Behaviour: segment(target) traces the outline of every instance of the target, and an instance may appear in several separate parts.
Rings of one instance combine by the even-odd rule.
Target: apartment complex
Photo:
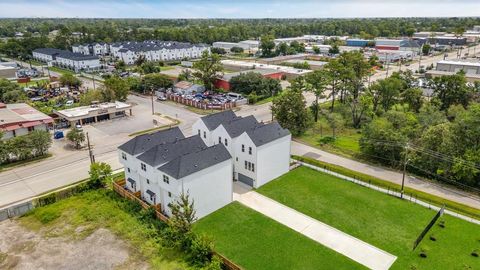
[[[33,59],[51,64],[52,65],[70,69],[74,70],[75,72],[84,71],[92,71],[101,69],[100,60],[98,56],[90,55],[85,55],[81,53],[73,52],[52,48],[39,48],[32,51]]]
[[[127,64],[134,64],[138,58],[143,57],[148,61],[167,61],[189,59],[199,58],[205,50],[209,50],[209,46],[202,44],[195,44],[171,41],[166,41],[150,40],[139,42],[135,41],[119,42],[109,44],[105,43],[97,43],[81,45],[75,45],[72,47],[72,51],[86,55],[110,55],[119,60],[123,61]]]

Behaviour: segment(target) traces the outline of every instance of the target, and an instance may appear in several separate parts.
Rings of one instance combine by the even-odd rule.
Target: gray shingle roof
[[[199,151],[207,147],[203,141],[197,134],[196,136],[193,136],[177,140],[176,141],[154,146],[142,154],[138,156],[138,159],[149,165],[154,167],[159,166],[176,158],[183,155],[190,153]]]
[[[253,128],[259,125],[261,125],[256,119],[254,116],[250,116],[241,118],[243,117],[236,118],[226,123],[222,124],[231,138],[235,138],[239,136],[244,132]]]
[[[156,133],[145,134],[137,136],[118,147],[121,150],[131,155],[137,155],[142,153],[157,145],[175,141],[176,140],[186,138],[178,127],[175,127],[170,129],[154,132]]]
[[[286,129],[282,128],[278,122],[272,122],[272,123],[261,125],[247,131],[247,135],[251,138],[253,142],[257,147],[265,144],[275,140],[289,135],[291,133]]]
[[[237,117],[234,112],[230,110],[226,110],[218,113],[208,115],[201,118],[204,123],[209,130],[213,130],[219,126],[220,124],[229,122]]]
[[[171,176],[176,179],[180,179],[184,177],[192,174],[230,159],[232,158],[228,151],[223,144],[218,144],[213,146],[206,148],[200,151],[180,156],[173,160],[158,168],[158,170],[163,172]]]

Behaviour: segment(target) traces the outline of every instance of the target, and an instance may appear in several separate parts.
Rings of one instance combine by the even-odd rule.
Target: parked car
[[[74,100],[68,100],[65,104],[65,106],[72,106],[74,104]]]

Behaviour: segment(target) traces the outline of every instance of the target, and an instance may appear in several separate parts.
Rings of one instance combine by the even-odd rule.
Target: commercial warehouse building
[[[95,104],[89,106],[85,106],[67,109],[53,112],[59,116],[62,120],[67,122],[73,126],[77,124],[81,124],[81,125],[103,121],[122,117],[126,116],[128,111],[129,115],[132,115],[132,110],[131,112],[132,105],[125,103],[116,101],[116,102],[105,103]]]
[[[294,68],[294,67],[274,65],[258,63],[245,61],[229,60],[221,60],[222,63],[225,69],[237,71],[256,70],[275,70],[284,74],[286,79],[290,79],[298,77],[312,72],[312,70]]]
[[[444,60],[438,62],[435,70],[431,70],[426,72],[426,77],[431,78],[455,74],[461,71],[465,72],[465,76],[467,81],[471,82],[480,81],[480,61],[474,61],[468,60],[470,61],[454,60]]]
[[[277,70],[261,69],[252,69],[254,70],[249,70],[232,73],[224,74],[222,78],[217,79],[215,83],[215,87],[219,89],[230,90],[231,86],[230,85],[230,80],[234,77],[247,73],[252,72],[260,74],[264,77],[267,78],[271,78],[280,80],[284,74],[283,72]]]
[[[24,103],[8,104],[0,103],[0,131],[4,132],[2,139],[8,139],[14,137],[25,135],[34,130],[43,130],[47,131],[52,124],[53,123],[53,119],[47,115],[39,111]]]

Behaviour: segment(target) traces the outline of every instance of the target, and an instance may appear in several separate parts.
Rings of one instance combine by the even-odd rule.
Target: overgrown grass
[[[343,175],[351,177],[364,182],[370,183],[377,186],[398,191],[401,191],[401,186],[397,184],[349,169],[344,167],[332,164],[306,157],[294,156],[292,157],[296,159],[307,163],[339,173]],[[469,216],[480,219],[480,209],[475,208],[459,203],[455,202],[427,193],[408,187],[404,188],[405,193],[418,199],[440,207],[445,205],[447,209]]]
[[[62,75],[66,74],[70,74],[75,75],[75,72],[74,72],[70,70],[61,68],[54,66],[50,67],[47,68],[51,71],[53,71],[59,73]],[[48,70],[47,72],[45,68],[45,72],[48,76]]]
[[[275,221],[259,213],[244,206],[237,202],[234,202],[198,221],[194,227],[194,231],[212,236],[215,244],[215,249],[245,269],[365,269],[364,267],[344,256],[331,250]]]
[[[169,119],[173,121],[173,123],[172,124],[164,125],[148,129],[132,133],[127,136],[133,137],[131,136],[133,136],[144,135],[142,134],[152,133],[156,131],[167,129],[173,127],[174,127],[180,124],[180,121],[176,119],[172,118]]]
[[[86,237],[99,228],[106,228],[127,242],[132,246],[130,255],[139,260],[148,261],[153,269],[188,269],[183,253],[163,247],[160,232],[164,224],[154,218],[149,211],[143,210],[139,205],[122,198],[112,191],[105,189],[98,189],[77,194],[71,197],[43,207],[37,208],[18,220],[29,229],[39,231],[47,237],[55,237],[59,236],[70,237],[74,240]]]
[[[305,167],[300,167],[261,187],[258,192],[314,218],[319,220],[388,252],[398,257],[391,269],[480,269],[480,260],[470,255],[472,251],[480,246],[480,226],[446,215],[440,218],[445,221],[446,227],[442,228],[435,227],[427,236],[416,250],[412,251],[414,241],[435,214],[435,212],[413,203],[393,197]],[[426,250],[428,258],[421,258],[419,254],[421,250]],[[438,241],[431,241],[428,236],[433,233],[437,236]]]
[[[321,149],[326,151],[335,153],[344,156],[351,157],[360,154],[360,149],[359,142],[361,135],[356,129],[345,127],[336,130],[335,135],[335,139],[333,139],[333,130],[324,118],[321,118],[302,135],[296,138],[298,140],[307,144]]]

